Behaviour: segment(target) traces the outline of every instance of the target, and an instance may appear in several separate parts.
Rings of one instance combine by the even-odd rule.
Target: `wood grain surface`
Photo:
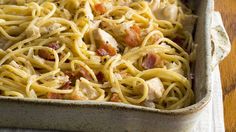
[[[227,58],[220,64],[221,77],[223,93],[224,103],[224,112],[225,124],[226,132],[236,132],[236,60],[235,62],[236,54],[236,0],[215,0],[215,10],[220,11],[222,16],[225,27],[229,35],[232,44],[232,48],[231,52]]]

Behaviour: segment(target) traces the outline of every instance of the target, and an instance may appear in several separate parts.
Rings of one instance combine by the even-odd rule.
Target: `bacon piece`
[[[113,93],[111,98],[110,101],[115,102],[121,102],[121,99],[120,99],[118,94],[117,93]]]
[[[48,51],[44,49],[40,49],[39,51],[38,49],[38,54],[41,58],[45,58],[44,59],[53,61],[54,59],[54,55]]]
[[[117,53],[115,48],[114,48],[109,44],[101,44],[100,46],[96,51],[96,53],[100,56],[104,56],[108,55],[113,56],[117,54],[115,53]]]
[[[51,42],[53,43],[49,43],[48,46],[49,47],[55,50],[59,49],[60,47],[60,45],[56,42]]]
[[[130,27],[130,30],[126,30],[126,35],[124,39],[124,41],[128,46],[133,47],[139,46],[141,43],[141,30],[138,26],[134,25],[135,26]]]
[[[131,30],[135,31],[135,34],[136,32],[139,36],[141,33],[141,28],[140,30],[139,26],[133,25],[131,28],[130,26]]]
[[[75,84],[76,80],[80,78],[79,73],[78,71],[66,71],[63,73],[69,77],[69,81],[72,83],[69,85],[75,86]]]
[[[71,81],[67,81],[60,89],[66,90],[71,88],[71,84],[72,82]]]
[[[42,58],[46,59],[47,60],[53,61],[55,59],[53,54],[47,50],[43,49],[39,49],[41,50],[38,50],[38,55]],[[55,50],[56,50],[60,48],[60,45],[58,43],[54,42],[50,43],[46,46]]]
[[[64,94],[54,93],[50,92],[47,94],[47,98],[50,99],[63,99],[64,98]],[[71,81],[66,81],[68,82],[64,82],[66,83],[58,89],[60,89],[64,90],[72,88],[71,87]]]
[[[102,72],[98,72],[96,75],[98,82],[103,83],[104,81],[104,74]]]
[[[97,4],[95,4],[94,8],[96,13],[100,14],[100,15],[105,13],[106,11],[106,10],[105,6],[101,3]]]
[[[79,73],[80,73],[82,77],[86,78],[88,80],[93,80],[93,79],[87,70],[82,67],[80,67]]]
[[[144,69],[151,69],[155,67],[155,66],[161,62],[161,60],[160,56],[157,55],[153,53],[149,53],[144,59],[142,65]]]
[[[54,93],[49,92],[47,95],[47,98],[50,99],[63,99],[63,95],[62,94]]]
[[[69,85],[74,86],[75,86],[75,84],[76,80],[80,78],[81,77],[83,77],[87,79],[88,80],[93,80],[93,79],[86,69],[85,69],[82,67],[80,67],[79,71],[65,71],[64,74],[66,74],[69,78],[70,82]]]

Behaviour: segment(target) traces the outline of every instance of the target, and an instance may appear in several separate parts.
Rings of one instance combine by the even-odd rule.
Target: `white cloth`
[[[229,39],[223,24],[221,16],[219,12],[213,12],[212,15],[212,32],[211,30],[212,35],[211,37],[213,44],[214,48],[212,60],[212,64],[211,65],[213,70],[212,77],[212,99],[205,110],[202,114],[200,119],[198,123],[194,129],[194,132],[225,132],[224,122],[223,107],[223,103],[222,88],[220,75],[218,63],[225,58],[228,54],[230,52],[231,46]]]
[[[195,127],[194,132],[225,132],[224,122],[223,107],[222,91],[220,74],[218,65],[213,72],[212,77],[212,93],[213,91],[212,99],[205,110],[201,115],[201,117],[198,123]]]

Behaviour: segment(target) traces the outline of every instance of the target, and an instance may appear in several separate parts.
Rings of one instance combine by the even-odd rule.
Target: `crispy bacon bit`
[[[40,49],[39,51],[38,49],[38,54],[41,58],[45,58],[44,59],[53,61],[54,59],[54,55],[48,51],[44,49]]]
[[[102,72],[98,72],[96,75],[98,82],[103,83],[104,81],[104,74]]]
[[[60,89],[66,90],[71,88],[71,81],[67,81]]]
[[[121,102],[121,99],[120,99],[118,94],[117,93],[113,93],[111,98],[110,101],[115,102]]]
[[[160,56],[157,55],[153,53],[149,53],[144,59],[142,65],[144,69],[149,69],[153,68],[158,64],[162,61],[161,60]]]
[[[75,86],[75,84],[76,80],[80,78],[79,72],[77,71],[65,71],[64,74],[68,76],[71,83],[70,85]]]
[[[49,43],[48,46],[49,47],[55,50],[59,49],[60,47],[60,45],[56,42],[51,42],[53,43]]]
[[[63,95],[62,94],[54,93],[49,92],[47,95],[47,98],[50,99],[63,99]]]
[[[49,51],[44,49],[40,49],[39,51],[38,49],[38,55],[42,58],[46,59],[47,60],[53,61],[54,59],[54,55],[50,52]],[[60,48],[60,45],[58,43],[54,42],[50,43],[47,45],[48,47],[53,49],[56,50]]]
[[[100,14],[100,15],[105,13],[106,11],[106,9],[102,3],[98,4],[95,4],[94,8],[96,13]]]
[[[96,51],[97,54],[101,56],[105,56],[108,55],[113,56],[117,54],[115,53],[117,53],[115,48],[114,48],[109,44],[101,44],[100,46]]]
[[[81,77],[83,77],[87,79],[88,80],[93,80],[93,79],[86,69],[85,69],[82,67],[80,67],[79,71],[65,71],[64,74],[68,76],[70,81],[68,83],[70,84],[65,84],[66,86],[70,85],[71,86],[75,86],[75,84],[76,80],[80,78]]]
[[[130,26],[131,30],[135,31],[139,36],[141,34],[141,30],[139,26],[133,25],[131,28]]]
[[[126,34],[127,33],[124,39],[125,42],[128,46],[133,47],[139,46],[141,43],[141,30],[138,26],[134,25],[135,26],[130,27],[130,30],[126,30]]]
[[[82,77],[86,78],[88,80],[93,80],[93,79],[87,70],[82,67],[80,67],[79,73],[80,73]]]

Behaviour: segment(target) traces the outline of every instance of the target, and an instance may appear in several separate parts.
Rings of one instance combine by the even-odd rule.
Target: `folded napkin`
[[[194,131],[195,132],[225,132],[224,123],[223,106],[222,91],[221,84],[221,80],[220,76],[219,67],[217,66],[214,70],[212,76],[212,90],[213,96],[212,94],[212,99],[207,106],[207,107],[203,113],[202,112],[201,117],[197,125],[195,126]]]
[[[202,114],[200,119],[194,130],[194,132],[225,132],[224,122],[223,107],[222,88],[220,75],[218,63],[222,60],[227,56],[230,51],[231,47],[230,41],[223,24],[221,16],[219,12],[213,12],[212,15],[212,25],[211,36],[213,48],[212,58],[212,62],[211,67],[213,71],[212,76],[212,98],[210,102],[205,110]]]

